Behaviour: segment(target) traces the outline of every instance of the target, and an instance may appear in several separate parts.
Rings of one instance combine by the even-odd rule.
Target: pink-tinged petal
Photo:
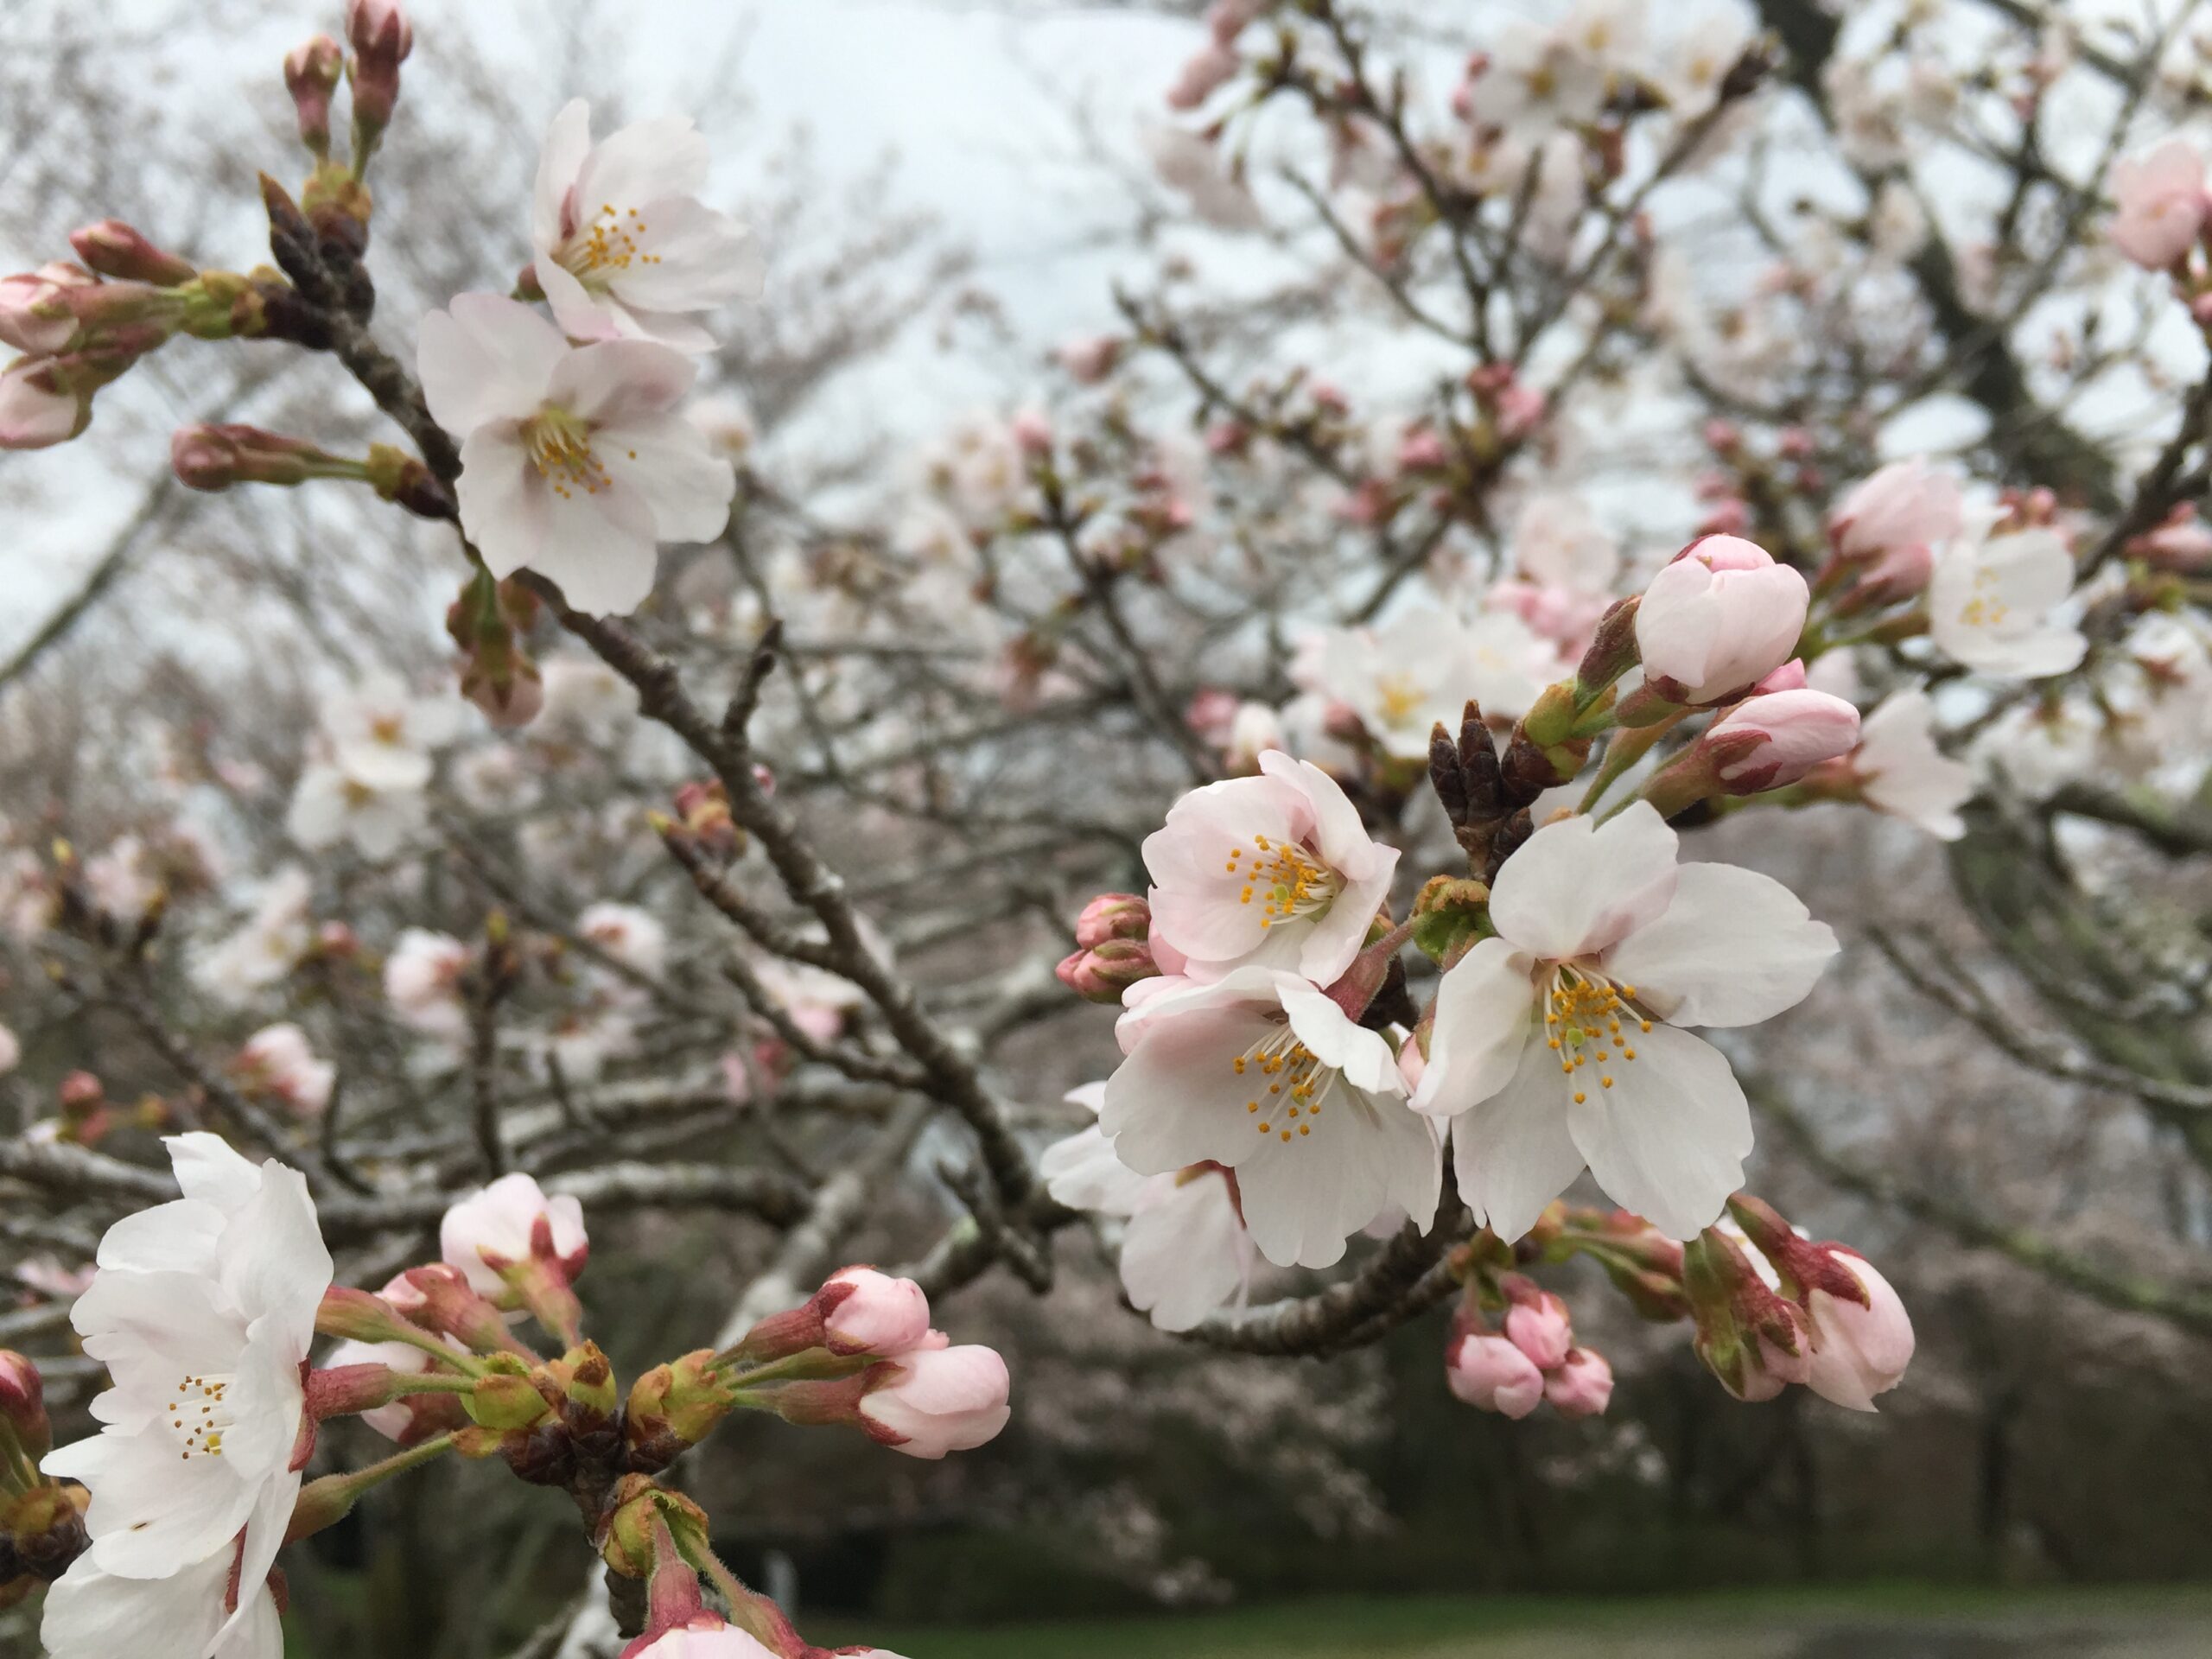
[[[1688,1240],[1714,1221],[1742,1182],[1742,1164],[1754,1143],[1748,1104],[1726,1058],[1700,1038],[1656,1021],[1651,1031],[1637,1035],[1633,1062],[1616,1054],[1607,1064],[1593,1059],[1576,1072],[1571,1089],[1585,1097],[1578,1103],[1569,1096],[1567,1122],[1574,1141],[1606,1195],[1670,1237]],[[1615,1079],[1611,1088],[1602,1086],[1605,1075]]]
[[[1502,938],[1482,939],[1441,977],[1438,988],[1428,1054],[1413,1103],[1415,1109],[1440,1116],[1459,1113],[1492,1096],[1511,1083],[1529,1041],[1535,990],[1530,976],[1531,960]]]
[[[590,149],[590,109],[587,99],[575,99],[563,107],[550,124],[542,147],[532,195],[532,245],[541,264],[539,277],[543,288],[550,254],[563,238],[562,207],[578,180]]]
[[[1269,751],[1258,757],[1262,773],[1299,797],[1310,820],[1312,842],[1324,861],[1332,868],[1351,874],[1357,873],[1374,853],[1395,850],[1376,849],[1362,823],[1357,810],[1335,779],[1310,762],[1296,760],[1279,751]]]
[[[593,150],[582,166],[577,185],[577,212],[585,223],[604,207],[612,207],[619,216],[664,196],[694,196],[705,183],[710,159],[708,143],[689,117],[666,116],[634,123],[613,133]]]
[[[211,1281],[184,1271],[141,1273],[102,1271],[72,1308],[72,1321],[88,1354],[109,1365],[118,1384],[155,1392],[183,1376],[228,1372],[245,1341],[245,1324]]]
[[[1635,986],[1637,1001],[1675,1025],[1724,1027],[1752,1025],[1782,1013],[1808,995],[1839,949],[1833,929],[1815,919],[1788,887],[1759,873],[1726,864],[1695,863],[1681,866],[1675,899],[1663,916],[1631,933],[1605,955],[1604,970],[1618,982]]]
[[[630,265],[610,273],[609,286],[628,304],[656,311],[702,310],[758,290],[762,270],[744,224],[686,195],[661,197],[645,205],[639,214],[645,229],[636,232],[637,257]]]
[[[609,294],[604,302],[617,337],[651,340],[681,352],[697,354],[712,351],[719,342],[716,335],[709,329],[677,313],[652,310],[626,303],[618,295]]]
[[[1500,936],[1522,950],[1543,960],[1563,960],[1605,950],[1630,931],[1662,914],[1674,895],[1677,836],[1649,803],[1637,800],[1602,825],[1584,815],[1546,824],[1506,861],[1493,887],[1489,911]]]
[[[1178,1179],[1160,1200],[1133,1216],[1125,1232],[1119,1261],[1119,1275],[1133,1306],[1148,1314],[1156,1328],[1168,1332],[1190,1331],[1238,1293],[1244,1286],[1247,1253],[1242,1228],[1224,1178],[1217,1172],[1209,1171]]]
[[[622,309],[604,294],[594,294],[565,268],[547,261],[539,262],[537,281],[562,331],[574,341],[595,342],[633,336],[637,330],[626,327]]]
[[[652,511],[658,540],[677,543],[702,543],[720,536],[726,525],[736,482],[730,459],[711,449],[702,434],[682,416],[666,414],[632,419],[604,429],[594,441],[603,463],[618,485],[629,485],[645,498]]]
[[[1875,1397],[1900,1382],[1915,1353],[1916,1337],[1904,1303],[1885,1276],[1862,1257],[1838,1249],[1833,1257],[1859,1281],[1870,1299],[1866,1306],[1816,1288],[1808,1300],[1815,1334],[1808,1385],[1823,1398],[1846,1408],[1867,1412],[1876,1411]]]
[[[649,340],[617,340],[600,341],[573,349],[555,371],[549,385],[546,400],[599,427],[623,426],[673,409],[689,391],[698,371],[696,362],[677,351]],[[607,447],[603,440],[594,439],[594,449]]]
[[[557,584],[570,606],[590,614],[622,614],[636,609],[652,593],[657,569],[657,546],[649,505],[636,491],[619,484],[592,493],[575,492],[566,498],[550,494],[544,503],[544,535],[527,564]]]
[[[1307,919],[1305,936],[1292,966],[1306,977],[1319,984],[1330,984],[1348,970],[1365,944],[1369,928],[1389,897],[1398,856],[1397,849],[1376,849],[1387,855],[1366,877],[1347,881],[1327,909]]]
[[[423,319],[416,354],[418,373],[431,414],[448,432],[461,437],[491,421],[526,419],[542,404],[556,369],[570,349],[561,331],[523,303],[492,294],[464,294],[452,300],[448,312],[432,311]]]
[[[1262,1086],[1256,1065],[1238,1075],[1232,1062],[1281,1028],[1277,1020],[1267,1017],[1274,999],[1262,1002],[1245,1001],[1162,1014],[1145,1023],[1134,1050],[1109,1079],[1099,1128],[1112,1139],[1122,1160],[1141,1173],[1166,1173],[1206,1160],[1233,1165],[1254,1150],[1253,1119],[1246,1109]]]
[[[1517,1240],[1532,1227],[1545,1208],[1580,1175],[1586,1160],[1569,1133],[1567,1117],[1569,1092],[1556,1055],[1532,1036],[1523,1046],[1515,1072],[1504,1087],[1452,1119],[1451,1133],[1459,1194],[1478,1218],[1508,1242]]]
[[[1116,1152],[1113,1144],[1094,1124],[1045,1148],[1039,1160],[1039,1173],[1053,1200],[1070,1208],[1098,1214],[1128,1216],[1133,1212],[1154,1180],[1163,1178],[1140,1174],[1126,1166]]]
[[[238,1562],[239,1605],[222,1625],[224,1636],[233,1637],[255,1616],[256,1605],[268,1600],[266,1595],[249,1594],[264,1587],[284,1540],[301,1483],[297,1473],[266,1484],[246,1522]]]
[[[505,423],[477,428],[462,441],[460,452],[463,469],[455,486],[462,527],[494,575],[503,578],[534,563],[547,534],[550,503],[557,499],[532,464],[514,426]]]

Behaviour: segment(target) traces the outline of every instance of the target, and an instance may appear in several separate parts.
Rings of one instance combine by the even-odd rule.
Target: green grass
[[[2212,1586],[2027,1590],[1877,1584],[1845,1590],[1742,1591],[1669,1598],[1416,1597],[1281,1602],[1256,1607],[1103,1622],[810,1630],[816,1641],[870,1642],[916,1659],[1750,1659],[1792,1654],[1813,1637],[1855,1632],[1858,1643],[1820,1649],[1910,1659],[1919,1649],[1911,1634],[1935,1626],[1985,1629],[2004,1645],[1986,1649],[1993,1659],[2009,1649],[2026,1659],[2167,1659],[2212,1652]]]

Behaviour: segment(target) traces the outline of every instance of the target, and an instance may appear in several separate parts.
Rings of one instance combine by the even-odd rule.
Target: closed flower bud
[[[1516,1419],[1527,1416],[1544,1397],[1545,1380],[1541,1370],[1512,1340],[1486,1332],[1472,1331],[1457,1335],[1446,1352],[1446,1381],[1453,1395],[1467,1405]]]
[[[1718,718],[1694,747],[1709,749],[1714,775],[1729,794],[1745,795],[1795,783],[1821,762],[1849,753],[1859,740],[1859,716],[1853,704],[1821,691],[1799,688],[1749,698]]]
[[[284,60],[283,73],[287,88],[295,104],[301,141],[318,157],[327,153],[330,134],[329,122],[333,97],[344,69],[344,48],[328,35],[318,35],[289,54]]]
[[[1078,917],[1075,929],[1076,943],[1087,950],[1111,939],[1147,939],[1151,928],[1150,908],[1143,897],[1127,893],[1103,893],[1091,899]]]
[[[193,262],[158,247],[132,226],[120,219],[106,219],[71,232],[69,241],[85,264],[102,276],[166,289],[178,287],[195,280],[201,274]]]
[[[1652,580],[1636,613],[1636,632],[1648,688],[1675,704],[1702,706],[1718,702],[1754,683],[1793,656],[1805,621],[1809,595],[1803,576],[1746,539],[1719,534],[1693,542]]]
[[[920,1349],[870,1370],[871,1386],[857,1405],[863,1426],[875,1440],[910,1456],[935,1461],[951,1451],[970,1450],[994,1439],[1010,1419],[1010,1378],[1002,1357],[988,1346],[969,1344]]]
[[[42,1379],[35,1364],[21,1353],[0,1349],[0,1421],[34,1463],[51,1449],[51,1431],[43,1402]]]
[[[1575,1347],[1566,1355],[1559,1366],[1546,1374],[1545,1397],[1563,1417],[1576,1419],[1602,1414],[1609,1404],[1615,1382],[1609,1363],[1595,1351]]]
[[[891,1356],[903,1354],[924,1344],[930,1336],[930,1309],[922,1288],[912,1280],[891,1277],[868,1267],[849,1267],[832,1275],[813,1299],[823,1319],[826,1346],[839,1355],[870,1353]]]
[[[348,65],[353,91],[353,123],[358,143],[370,149],[391,121],[400,92],[400,64],[411,54],[412,27],[400,0],[350,0],[346,15],[346,35],[353,54]]]
[[[1771,1399],[1789,1383],[1808,1382],[1812,1370],[1809,1334],[1799,1307],[1770,1287],[1746,1253],[1722,1227],[1712,1227],[1685,1246],[1685,1282],[1696,1324],[1695,1352],[1732,1395],[1749,1402]]]
[[[548,1417],[550,1408],[537,1384],[529,1376],[496,1373],[478,1379],[473,1390],[461,1397],[470,1419],[480,1427],[505,1433],[527,1428]]]
[[[1132,984],[1158,976],[1161,971],[1147,941],[1123,938],[1106,940],[1096,946],[1072,952],[1057,965],[1054,972],[1062,982],[1088,1001],[1109,1004],[1120,1002],[1123,992]]]
[[[1548,1372],[1563,1363],[1574,1342],[1567,1306],[1561,1298],[1516,1276],[1507,1281],[1506,1291],[1510,1301],[1503,1323],[1506,1338],[1542,1370]]]
[[[0,278],[0,340],[22,352],[47,357],[66,350],[78,333],[79,324],[70,298],[72,289],[97,285],[92,274],[67,262],[52,262],[35,271]]]

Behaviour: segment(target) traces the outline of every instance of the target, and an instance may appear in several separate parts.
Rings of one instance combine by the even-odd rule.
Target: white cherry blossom
[[[1752,1139],[1748,1105],[1724,1055],[1684,1027],[1747,1026],[1777,1014],[1807,995],[1836,949],[1834,934],[1777,881],[1731,865],[1676,862],[1676,836],[1647,802],[1636,802],[1604,825],[1580,816],[1545,825],[1502,867],[1489,904],[1496,936],[1484,939],[1444,976],[1416,1109],[1450,1117],[1460,1193],[1478,1216],[1508,1240],[1519,1237],[1586,1166],[1609,1196],[1671,1236],[1689,1239],[1713,1220],[1738,1185]]]
[[[1972,769],[1942,753],[1933,739],[1934,704],[1924,691],[1912,689],[1893,694],[1861,722],[1859,743],[1847,761],[1865,801],[1943,840],[1955,840],[1963,835],[1965,826],[1957,810],[1973,793]]]
[[[434,416],[460,440],[463,470],[456,486],[462,525],[495,576],[529,568],[558,583],[570,605],[594,614],[633,610],[652,589],[658,541],[708,541],[722,531],[735,486],[733,467],[679,411],[696,372],[695,363],[671,347],[645,340],[609,340],[573,347],[558,329],[521,303],[489,294],[465,294],[423,319],[417,356],[425,396]]]
[[[1142,854],[1154,883],[1148,894],[1154,932],[1188,960],[1185,973],[1210,980],[1246,963],[1283,967],[1325,985],[1343,973],[1356,957],[1378,908],[1388,898],[1398,851],[1373,842],[1338,783],[1313,765],[1272,749],[1258,756],[1262,776],[1223,780],[1190,791],[1170,810],[1163,828],[1145,839]]]
[[[1279,1266],[1329,1267],[1341,1258],[1347,1238],[1394,1205],[1426,1228],[1438,1203],[1441,1162],[1432,1124],[1408,1109],[1395,1054],[1382,1034],[1362,1027],[1311,982],[1280,970],[1245,967],[1210,985],[1185,980],[1144,982],[1161,988],[1136,1001],[1118,1027],[1128,1057],[1108,1081],[1099,1126],[1123,1161],[1141,1174],[1169,1174],[1206,1162],[1235,1170],[1246,1224],[1262,1254]]]
[[[2038,527],[1956,543],[1938,557],[1928,591],[1930,632],[1936,646],[1955,661],[1975,671],[2004,677],[2041,678],[2065,672],[2080,664],[2088,646],[2078,627],[2055,615],[2073,588],[2075,564],[2064,540],[2051,529]]]
[[[579,98],[556,114],[542,149],[533,197],[531,232],[535,276],[563,330],[577,340],[646,339],[692,353],[709,350],[715,337],[683,315],[759,292],[762,272],[746,227],[697,200],[709,166],[707,142],[687,117],[663,117],[626,125],[595,145],[590,137],[590,105]]]

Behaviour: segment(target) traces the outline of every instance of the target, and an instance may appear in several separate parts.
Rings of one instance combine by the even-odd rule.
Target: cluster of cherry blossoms
[[[512,1173],[452,1205],[439,1226],[441,1260],[403,1270],[375,1294],[339,1287],[302,1173],[271,1159],[257,1166],[215,1135],[194,1132],[168,1141],[180,1198],[118,1221],[100,1242],[97,1268],[71,1314],[86,1354],[104,1364],[111,1385],[92,1403],[97,1434],[53,1448],[36,1369],[16,1355],[0,1357],[0,1436],[8,1445],[4,1524],[14,1593],[48,1580],[41,1636],[55,1659],[111,1653],[273,1659],[283,1652],[281,1549],[338,1522],[372,1487],[446,1454],[503,1462],[524,1481],[567,1491],[613,1573],[643,1582],[650,1613],[626,1654],[722,1654],[819,1659],[779,1609],[738,1582],[713,1551],[707,1515],[657,1477],[739,1408],[807,1426],[845,1425],[906,1456],[934,1459],[988,1442],[1007,1422],[1008,1373],[998,1354],[938,1332],[919,1287],[860,1266],[840,1270],[802,1305],[765,1319],[725,1351],[702,1350],[644,1372],[626,1391],[583,1327],[574,1286],[589,1255],[580,1204]],[[391,1456],[352,1471],[305,1478],[322,1425],[351,1415],[396,1445]],[[549,1358],[518,1333],[530,1319],[563,1351]],[[340,1338],[318,1361],[317,1335]]]

